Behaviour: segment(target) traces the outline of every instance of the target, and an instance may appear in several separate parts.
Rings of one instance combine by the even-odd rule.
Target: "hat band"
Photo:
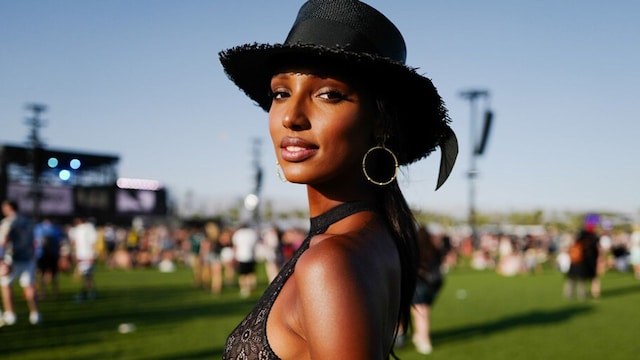
[[[366,53],[394,58],[395,57],[387,54],[381,54],[374,44],[363,35],[355,31],[350,27],[342,23],[325,19],[312,18],[296,23],[289,33],[285,42],[286,45],[303,44],[321,45],[330,48]]]

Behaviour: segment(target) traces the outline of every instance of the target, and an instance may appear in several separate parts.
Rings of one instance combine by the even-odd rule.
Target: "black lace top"
[[[293,272],[298,259],[309,246],[310,241],[313,236],[324,233],[330,225],[348,216],[358,212],[369,210],[375,210],[375,206],[369,203],[361,202],[354,202],[339,205],[321,215],[310,219],[310,229],[308,235],[289,262],[283,267],[278,275],[268,287],[254,308],[238,326],[228,336],[223,356],[227,360],[271,360],[280,359],[270,347],[266,334],[267,319],[272,306],[284,285]]]

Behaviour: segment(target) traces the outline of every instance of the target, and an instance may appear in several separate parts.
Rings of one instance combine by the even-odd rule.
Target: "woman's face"
[[[361,93],[349,84],[337,78],[315,75],[311,72],[297,69],[275,74],[270,82],[273,99],[269,114],[269,126],[277,157],[285,176],[290,182],[309,184],[325,184],[336,180],[342,182],[362,178],[361,160],[364,154],[372,145],[374,121],[370,104]]]

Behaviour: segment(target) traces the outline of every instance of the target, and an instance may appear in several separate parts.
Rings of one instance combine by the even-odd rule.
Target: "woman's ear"
[[[384,139],[387,132],[383,123],[382,118],[378,113],[375,117],[374,115],[373,124],[373,137],[376,142],[376,143],[380,143]]]
[[[384,107],[382,103],[376,100],[375,95],[369,98],[367,109],[368,116],[371,120],[372,127],[371,128],[373,140],[375,141],[375,144],[381,144],[389,134],[389,128],[388,124],[384,119],[383,112],[384,114]]]

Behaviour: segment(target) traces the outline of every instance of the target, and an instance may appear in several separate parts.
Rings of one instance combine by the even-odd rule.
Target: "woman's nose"
[[[307,106],[303,98],[294,96],[292,96],[283,104],[282,123],[283,127],[291,130],[298,131],[306,130],[310,128],[310,124],[308,115]]]

